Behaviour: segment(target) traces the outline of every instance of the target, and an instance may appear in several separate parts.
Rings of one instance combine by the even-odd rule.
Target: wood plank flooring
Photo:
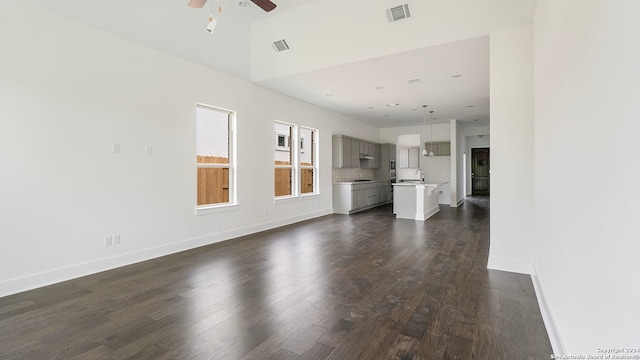
[[[0,299],[0,359],[403,359],[548,359],[552,351],[529,276],[486,270],[489,241],[488,198],[470,198],[459,208],[442,207],[442,211],[425,222],[394,219],[388,206],[349,216],[333,215],[101,273]]]

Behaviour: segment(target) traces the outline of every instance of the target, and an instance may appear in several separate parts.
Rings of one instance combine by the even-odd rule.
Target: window
[[[234,120],[234,112],[200,104],[196,108],[197,130],[197,210],[216,208],[228,205],[235,205],[235,191]]]
[[[275,193],[275,198],[290,198],[318,193],[317,176],[318,172],[317,163],[317,130],[292,124],[276,121],[275,124],[275,161],[274,165]]]
[[[300,145],[299,149],[300,169],[300,193],[303,194],[318,193],[316,188],[317,184],[316,178],[318,173],[316,157],[317,147],[316,148],[317,140],[316,133],[318,132],[314,129],[301,127],[300,132]]]
[[[294,135],[294,131],[295,125],[278,122],[275,122],[275,129],[276,142],[275,153],[275,197],[291,196],[294,195],[294,187],[295,183],[294,178],[295,174],[294,163],[294,153],[291,146],[291,141]]]

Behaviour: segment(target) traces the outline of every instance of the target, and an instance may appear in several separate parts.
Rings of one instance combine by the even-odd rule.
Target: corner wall
[[[492,269],[531,274],[533,264],[534,221],[533,142],[533,30],[532,25],[490,33],[490,90],[491,102],[490,107],[491,125],[490,132],[491,164],[491,192],[490,201],[491,207],[490,232],[491,240],[488,267]]]
[[[535,21],[535,76],[536,238],[535,263],[539,284],[550,310],[559,338],[561,355],[588,355],[640,356],[640,351],[611,354],[603,353],[597,349],[639,348],[640,300],[640,251],[639,204],[640,154],[636,140],[640,129],[638,99],[640,92],[640,27],[640,2],[633,0],[602,1],[590,0],[538,0]]]

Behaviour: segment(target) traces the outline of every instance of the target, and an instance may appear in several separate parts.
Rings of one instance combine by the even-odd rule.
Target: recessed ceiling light
[[[384,114],[385,117],[389,117],[391,115],[387,114]]]
[[[374,89],[378,90],[384,89],[384,86],[379,86]]]
[[[468,105],[465,107],[470,108],[474,107],[474,105]]]
[[[413,108],[413,109],[410,110],[412,111],[417,111],[418,109],[417,108]]]
[[[250,3],[246,1],[240,1],[239,4],[239,6],[244,7],[249,7],[250,5]]]
[[[420,79],[412,79],[407,81],[407,83],[410,85],[418,85],[423,83],[424,82]]]
[[[373,106],[369,106],[368,109],[374,109],[374,107]]]
[[[458,78],[462,77],[462,74],[455,74],[450,77],[452,78]]]
[[[396,107],[400,105],[397,103],[391,103],[386,105],[388,107]]]
[[[479,121],[479,119],[473,119],[474,123],[475,122]]]

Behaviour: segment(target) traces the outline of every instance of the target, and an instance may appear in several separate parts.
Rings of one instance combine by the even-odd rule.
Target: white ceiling
[[[348,0],[273,0],[279,7],[267,14],[252,3],[246,7],[239,6],[239,0],[210,0],[202,10],[186,7],[188,0],[22,0],[44,9],[142,44],[248,81],[256,77],[256,64],[268,67],[254,83],[379,127],[409,126],[423,123],[423,105],[434,111],[435,123],[457,118],[464,124],[489,124],[489,32],[500,28],[530,24],[535,6],[535,0],[448,0],[444,6],[437,0]],[[290,57],[273,55],[256,51],[255,38],[268,35],[270,40],[293,39],[292,50],[307,39],[309,44]],[[415,13],[406,25],[389,24],[384,15],[384,9],[408,2]],[[328,15],[342,10],[337,7],[343,5],[349,13],[359,9],[375,13],[375,23],[363,14],[360,18]],[[213,35],[208,34],[205,29],[211,8],[212,3],[218,23]],[[392,31],[394,41],[374,41],[381,36],[375,31]],[[330,55],[324,42],[342,50]],[[419,78],[422,84],[410,85],[406,81]],[[446,28],[447,36],[441,37],[438,30]],[[274,69],[273,75],[262,76]],[[216,13],[219,4],[223,12]],[[398,103],[394,108],[385,105]]]

